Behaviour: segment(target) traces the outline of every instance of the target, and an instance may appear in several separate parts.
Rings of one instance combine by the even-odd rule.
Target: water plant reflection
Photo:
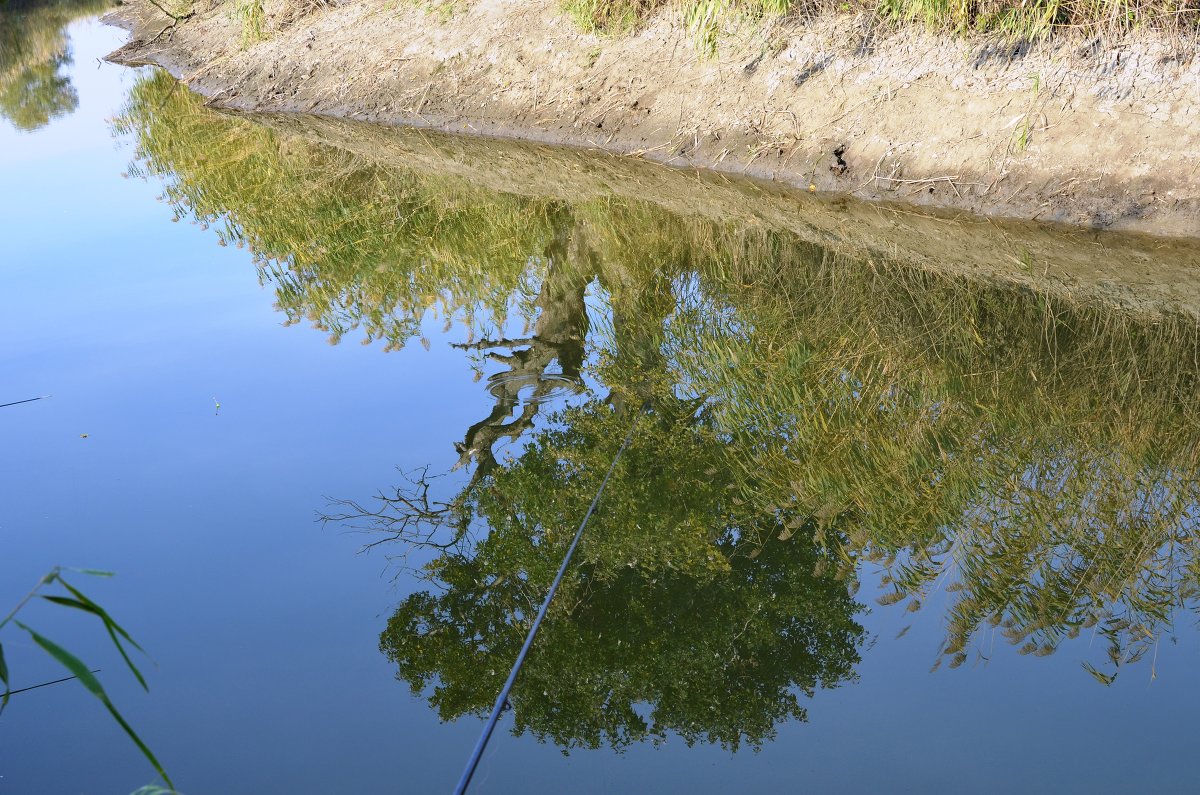
[[[701,560],[739,571],[732,526],[796,549],[767,559],[796,562],[813,589],[835,576],[851,591],[859,566],[880,565],[886,590],[879,600],[918,610],[942,586],[950,592],[943,656],[959,666],[992,626],[1024,653],[1047,654],[1089,627],[1108,638],[1108,658],[1086,662],[1103,682],[1156,645],[1182,607],[1195,605],[1200,336],[1194,316],[1132,311],[1110,303],[894,262],[876,253],[855,259],[788,229],[668,212],[661,205],[612,197],[569,199],[496,192],[438,170],[397,167],[206,110],[163,76],[139,83],[118,129],[134,133],[141,170],[168,177],[167,194],[179,214],[221,224],[221,240],[249,243],[289,320],[309,319],[337,340],[356,327],[392,349],[415,337],[430,314],[454,320],[478,349],[493,345],[515,318],[537,328],[507,363],[527,385],[550,373],[597,385],[587,402],[537,422],[511,419],[515,398],[499,396],[492,427],[508,426],[503,434],[469,433],[459,447],[460,464],[476,466],[470,489],[448,501],[475,528],[430,576],[500,578],[534,564],[489,558],[521,535],[509,515],[546,522],[567,512],[544,504],[548,484],[568,489],[589,451],[602,450],[603,423],[650,398],[664,418],[652,450],[686,489],[643,475],[657,490],[645,494],[632,480],[620,494],[651,501],[641,525],[629,506],[614,506],[612,537],[597,534],[588,565],[599,570],[636,558],[626,596],[666,573],[710,583]],[[400,624],[432,627],[465,607],[433,596]],[[672,435],[703,450],[702,478],[670,462]],[[431,651],[394,642],[398,661],[427,660],[410,671],[413,682],[432,676]],[[522,437],[527,450],[512,464],[498,463],[490,448],[502,435]],[[551,553],[533,540],[553,527],[522,523],[530,555]],[[604,306],[593,319],[580,309],[586,289]],[[506,513],[486,501],[498,482],[505,482]],[[499,633],[499,614],[519,621],[510,601],[486,624]],[[458,587],[486,604],[481,584],[463,580]],[[722,499],[706,497],[700,480],[721,484]],[[533,477],[535,453],[547,458]],[[611,610],[622,594],[605,592]]]

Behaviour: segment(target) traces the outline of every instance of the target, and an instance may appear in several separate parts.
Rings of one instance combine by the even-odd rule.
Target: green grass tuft
[[[564,8],[585,30],[617,35],[635,29],[660,8],[672,4],[680,11],[701,52],[714,55],[722,23],[732,15],[754,18],[835,11],[845,13],[867,12],[892,23],[918,23],[932,30],[960,34],[994,34],[1011,40],[1043,38],[1059,32],[1118,33],[1138,27],[1157,27],[1179,32],[1200,32],[1200,4],[1194,0],[878,0],[874,3],[853,0],[564,0]]]
[[[235,19],[241,22],[242,28],[241,42],[243,46],[248,46],[265,38],[265,15],[261,0],[235,0],[233,14]]]
[[[652,12],[663,5],[663,0],[565,0],[564,8],[573,19],[586,31],[607,34],[619,34],[631,31]]]

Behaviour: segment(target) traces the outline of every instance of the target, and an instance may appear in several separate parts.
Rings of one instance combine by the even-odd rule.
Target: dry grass
[[[676,5],[702,50],[712,50],[723,23],[731,16],[795,16],[822,12],[871,13],[888,22],[917,22],[935,30],[964,34],[973,33],[998,34],[1008,38],[1039,38],[1062,32],[1087,33],[1111,33],[1149,26],[1182,32],[1200,30],[1200,0],[879,0],[873,3],[866,0],[564,0],[566,10],[586,29],[612,33],[627,32],[663,6]]]

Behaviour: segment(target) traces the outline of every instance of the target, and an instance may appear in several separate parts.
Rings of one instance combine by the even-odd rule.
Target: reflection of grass
[[[946,654],[960,664],[976,631],[993,623],[1025,652],[1043,654],[1088,625],[1105,634],[1118,664],[1142,655],[1162,631],[1173,604],[1192,598],[1196,588],[1195,519],[1200,490],[1193,474],[1200,463],[1200,335],[1194,321],[1172,316],[1148,321],[1117,310],[877,261],[867,267],[773,229],[674,215],[653,204],[610,198],[569,203],[492,193],[447,177],[391,168],[209,111],[163,75],[138,83],[119,127],[135,134],[143,170],[168,176],[167,194],[177,211],[220,226],[222,242],[249,243],[289,320],[310,319],[337,339],[356,326],[395,347],[417,333],[428,311],[478,320],[502,315],[514,295],[532,312],[530,297],[544,272],[552,238],[565,239],[569,267],[599,281],[614,310],[608,323],[597,323],[594,375],[618,396],[661,391],[662,383],[704,399],[724,448],[723,466],[736,475],[744,500],[813,519],[849,577],[856,562],[869,558],[886,566],[890,600],[918,606],[939,583],[953,583]]]
[[[848,557],[867,557],[887,565],[893,597],[916,605],[949,571],[956,579],[946,652],[959,664],[976,629],[993,622],[1025,652],[1045,653],[1082,627],[1096,625],[1110,638],[1115,662],[1127,662],[1153,645],[1176,600],[1192,595],[1196,584],[1194,532],[1200,489],[1191,475],[1200,464],[1197,357],[1200,345],[1195,323],[1178,318],[1144,323],[1112,310],[1084,308],[1042,296],[897,269],[871,269],[819,254],[783,258],[793,264],[776,274],[756,268],[727,271],[713,282],[758,285],[729,299],[736,315],[702,304],[680,323],[672,348],[684,374],[698,392],[715,396],[727,430],[748,440],[756,486],[793,501],[849,536]],[[744,340],[747,322],[756,332]]]
[[[549,236],[544,206],[521,213],[522,202],[458,186],[414,181],[411,176],[368,166],[348,154],[286,138],[248,122],[235,122],[207,111],[187,91],[174,91],[171,77],[161,74],[136,86],[120,127],[138,133],[139,153],[148,171],[175,174],[166,194],[181,212],[191,212],[203,223],[218,223],[222,243],[248,244],[257,254],[263,279],[275,282],[280,306],[292,323],[307,319],[328,331],[335,342],[356,326],[370,339],[382,339],[397,348],[417,332],[425,312],[499,318],[506,312],[508,297],[528,270],[528,259]]]
[[[72,112],[78,105],[77,95],[69,80],[60,70],[70,62],[66,27],[72,20],[98,13],[112,5],[111,0],[53,0],[49,2],[34,0],[3,0],[0,4],[0,114],[21,130],[31,130],[43,126],[51,119]]]

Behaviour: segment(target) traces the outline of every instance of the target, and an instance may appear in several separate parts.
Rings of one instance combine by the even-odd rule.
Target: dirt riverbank
[[[1061,39],[1028,47],[937,37],[915,29],[880,31],[862,18],[840,16],[785,22],[744,22],[723,32],[717,58],[703,58],[679,18],[666,10],[635,34],[611,39],[581,32],[561,11],[557,0],[469,0],[446,12],[379,0],[348,0],[298,16],[294,5],[265,2],[266,39],[245,46],[233,4],[200,0],[188,19],[176,22],[148,0],[131,0],[112,16],[133,33],[114,61],[163,65],[216,106],[241,110],[309,113],[604,149],[666,163],[768,178],[806,189],[1011,217],[1176,236],[1200,236],[1200,62],[1194,44],[1145,33],[1118,41]]]

